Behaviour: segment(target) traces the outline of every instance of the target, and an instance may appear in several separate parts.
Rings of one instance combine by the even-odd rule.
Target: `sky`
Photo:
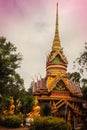
[[[67,71],[69,72],[73,72],[73,61],[79,56],[80,52],[82,52],[84,48],[84,43],[87,42],[87,0],[0,0],[0,36],[3,36],[7,38],[7,41],[11,41],[17,48],[17,52],[19,52],[22,54],[23,58],[21,65],[21,67],[18,71],[23,79],[25,84],[25,88],[28,89],[30,85],[32,80],[36,81],[37,77],[40,78],[40,74],[43,78],[46,74],[46,58],[49,52],[51,51],[54,35],[55,30],[56,4],[58,1],[59,19],[58,17],[59,23],[59,32],[61,44],[64,53],[67,58],[68,62],[68,66]]]

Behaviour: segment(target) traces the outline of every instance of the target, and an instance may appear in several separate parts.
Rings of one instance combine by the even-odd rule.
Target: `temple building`
[[[35,97],[36,95],[38,100],[41,107],[44,103],[48,103],[51,107],[52,113],[52,115],[60,117],[64,117],[68,119],[66,120],[70,120],[74,118],[77,120],[77,116],[78,118],[79,116],[78,120],[79,119],[83,116],[82,105],[83,100],[81,99],[83,95],[82,94],[80,87],[80,85],[74,82],[70,79],[70,76],[68,72],[67,74],[67,67],[68,63],[67,59],[64,54],[62,49],[60,40],[59,36],[58,25],[58,3],[57,5],[56,14],[56,18],[55,33],[53,42],[52,47],[52,49],[50,53],[47,57],[46,64],[46,77],[44,78],[42,78],[36,82],[33,82],[33,94]]]

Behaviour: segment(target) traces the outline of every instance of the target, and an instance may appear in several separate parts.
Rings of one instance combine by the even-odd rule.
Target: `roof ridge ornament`
[[[62,49],[60,43],[59,33],[58,28],[58,4],[57,2],[56,13],[56,20],[55,33],[54,39],[53,43],[52,50],[57,50],[60,49],[58,50]]]

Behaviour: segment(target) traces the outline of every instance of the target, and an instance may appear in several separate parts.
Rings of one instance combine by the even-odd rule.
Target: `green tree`
[[[76,66],[82,75],[86,70],[87,72],[87,43],[85,43],[84,50],[81,54],[80,52],[80,56],[74,61],[74,66],[76,69]]]
[[[81,80],[82,86],[83,98],[85,100],[87,100],[87,79],[83,79]]]
[[[81,76],[81,81],[80,79],[82,88],[83,95],[83,99],[86,100],[87,100],[87,77],[85,78],[84,78],[87,74],[86,75],[87,71],[87,43],[85,43],[84,49],[82,53],[81,52],[79,56],[74,62],[74,68],[77,68],[78,69]],[[78,79],[79,76],[77,75],[75,79]]]
[[[74,72],[70,74],[70,79],[75,82],[80,83],[81,76],[79,72]]]
[[[20,110],[22,113],[27,113],[31,112],[34,104],[34,99],[33,95],[29,95],[28,92],[23,93],[20,97],[21,105],[22,103]]]
[[[49,104],[48,103],[44,103],[42,107],[41,112],[43,116],[50,116],[51,114],[51,108]]]
[[[16,52],[17,50],[17,49],[12,43],[7,41],[6,38],[2,37],[0,37],[0,93],[3,97],[5,95],[9,95],[11,96],[15,94],[19,94],[17,92],[22,89],[24,88],[24,82],[23,80],[17,72],[17,69],[20,68],[20,65],[22,58],[21,54]]]
[[[30,87],[28,89],[28,94],[31,95],[32,95],[33,91],[33,82],[31,82]]]

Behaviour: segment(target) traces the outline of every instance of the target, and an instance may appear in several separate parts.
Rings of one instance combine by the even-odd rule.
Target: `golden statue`
[[[14,114],[15,107],[13,97],[12,98],[10,101],[9,114],[12,115]]]
[[[5,115],[14,115],[15,106],[14,103],[13,96],[12,99],[10,101],[10,105],[8,110],[4,110],[3,113]]]
[[[38,116],[39,118],[40,114],[40,105],[39,107],[37,97],[36,95],[35,100],[34,106],[31,112],[27,114],[27,117],[32,118],[36,116]]]

